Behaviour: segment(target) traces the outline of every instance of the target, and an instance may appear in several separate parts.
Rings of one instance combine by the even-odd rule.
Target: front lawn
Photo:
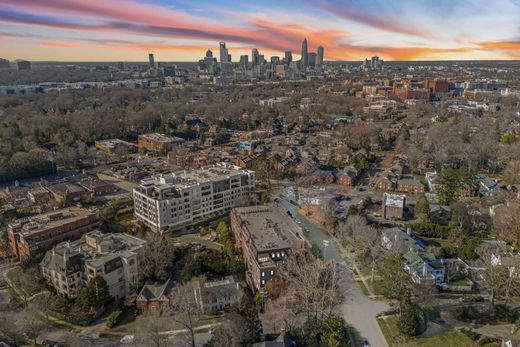
[[[428,323],[428,329],[424,335],[420,337],[404,337],[399,335],[397,324],[397,316],[390,316],[383,318],[378,318],[377,321],[386,340],[389,346],[418,347],[444,347],[448,346],[467,347],[473,347],[473,341],[468,336],[457,330],[451,330],[438,332],[433,334],[433,330],[436,330],[440,327],[434,323]],[[428,336],[429,332],[433,335]]]

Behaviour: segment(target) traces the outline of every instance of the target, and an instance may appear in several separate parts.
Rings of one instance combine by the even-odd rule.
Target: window
[[[271,270],[270,274],[273,275],[274,275],[274,270]]]
[[[263,278],[265,276],[265,272],[262,272],[261,275]]]

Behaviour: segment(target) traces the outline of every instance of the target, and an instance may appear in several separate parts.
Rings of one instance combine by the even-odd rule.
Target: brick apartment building
[[[305,245],[301,228],[287,215],[282,212],[275,206],[270,205],[266,206],[255,206],[236,208],[231,211],[231,227],[237,247],[241,249],[248,269],[246,279],[251,289],[263,292],[266,284],[277,275],[279,265],[289,256],[292,251],[304,249]]]
[[[418,180],[414,178],[402,178],[397,181],[397,191],[400,192],[417,194],[424,193],[425,189],[424,185]]]
[[[433,80],[426,80],[425,83],[425,88],[429,90],[434,94],[443,93],[448,93],[450,89],[450,84],[447,80],[435,79]]]
[[[98,216],[97,211],[73,207],[37,215],[23,218],[9,224],[7,229],[9,242],[12,253],[20,260],[28,259],[37,252],[47,250],[61,242],[79,239],[82,235],[98,226]]]
[[[387,219],[391,219],[402,220],[404,216],[404,211],[406,204],[406,196],[404,195],[393,194],[387,193],[383,193],[382,212],[383,218]]]
[[[171,150],[176,146],[184,142],[184,139],[176,137],[170,137],[162,134],[156,133],[152,133],[148,134],[138,135],[138,147],[154,152],[161,152],[166,153]]]
[[[393,93],[401,100],[430,100],[430,90],[425,88],[410,88],[406,86],[404,87],[398,87],[394,86]]]
[[[95,141],[95,147],[99,150],[105,153],[110,155],[114,154],[123,155],[137,152],[137,146],[133,143],[128,142],[118,139],[111,139],[107,140],[103,140]]]

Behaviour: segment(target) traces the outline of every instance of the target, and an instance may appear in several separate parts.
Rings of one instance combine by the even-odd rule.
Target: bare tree
[[[154,314],[150,314],[145,317],[143,323],[139,325],[141,326],[137,334],[136,341],[136,346],[143,346],[166,347],[171,346],[168,335],[164,333],[173,328],[173,324],[169,323],[164,319]]]
[[[141,262],[142,274],[145,278],[152,278],[159,279],[164,277],[168,274],[168,269],[172,266],[175,258],[175,249],[172,240],[166,236],[151,232],[147,234],[146,240],[147,242],[143,254]]]
[[[486,266],[483,275],[485,286],[490,296],[490,308],[494,310],[494,305],[496,296],[504,293],[507,286],[509,274],[507,268],[502,265],[493,265],[489,259],[486,263]]]
[[[340,271],[338,265],[333,262],[326,262],[315,258],[305,252],[292,253],[287,261],[282,272],[282,277],[288,284],[288,295],[292,297],[294,306],[296,310],[305,314],[307,318],[313,319],[318,322],[322,322],[342,300],[342,295],[340,291]]]
[[[493,229],[496,234],[503,239],[511,242],[516,247],[520,246],[520,220],[518,217],[520,214],[520,199],[514,197],[510,197],[503,206],[496,208],[494,217],[493,218]]]
[[[195,339],[194,332],[196,325],[200,318],[201,312],[200,306],[198,304],[195,295],[195,287],[196,283],[195,281],[191,281],[176,288],[172,296],[171,303],[171,311],[173,319],[175,322],[181,325],[187,330],[191,340],[191,346],[195,347]]]
[[[244,333],[242,318],[238,315],[235,314],[230,316],[227,321],[224,322],[215,328],[213,334],[211,341],[211,347],[238,347],[242,346],[245,338]]]

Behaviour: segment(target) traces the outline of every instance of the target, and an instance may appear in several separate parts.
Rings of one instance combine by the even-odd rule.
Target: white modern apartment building
[[[237,166],[223,163],[194,170],[177,172],[169,174],[160,174],[142,180],[139,186],[133,190],[135,215],[140,219],[157,230],[178,230],[202,223],[229,212],[232,208],[244,205],[255,191],[255,174],[252,170],[243,169]]]

